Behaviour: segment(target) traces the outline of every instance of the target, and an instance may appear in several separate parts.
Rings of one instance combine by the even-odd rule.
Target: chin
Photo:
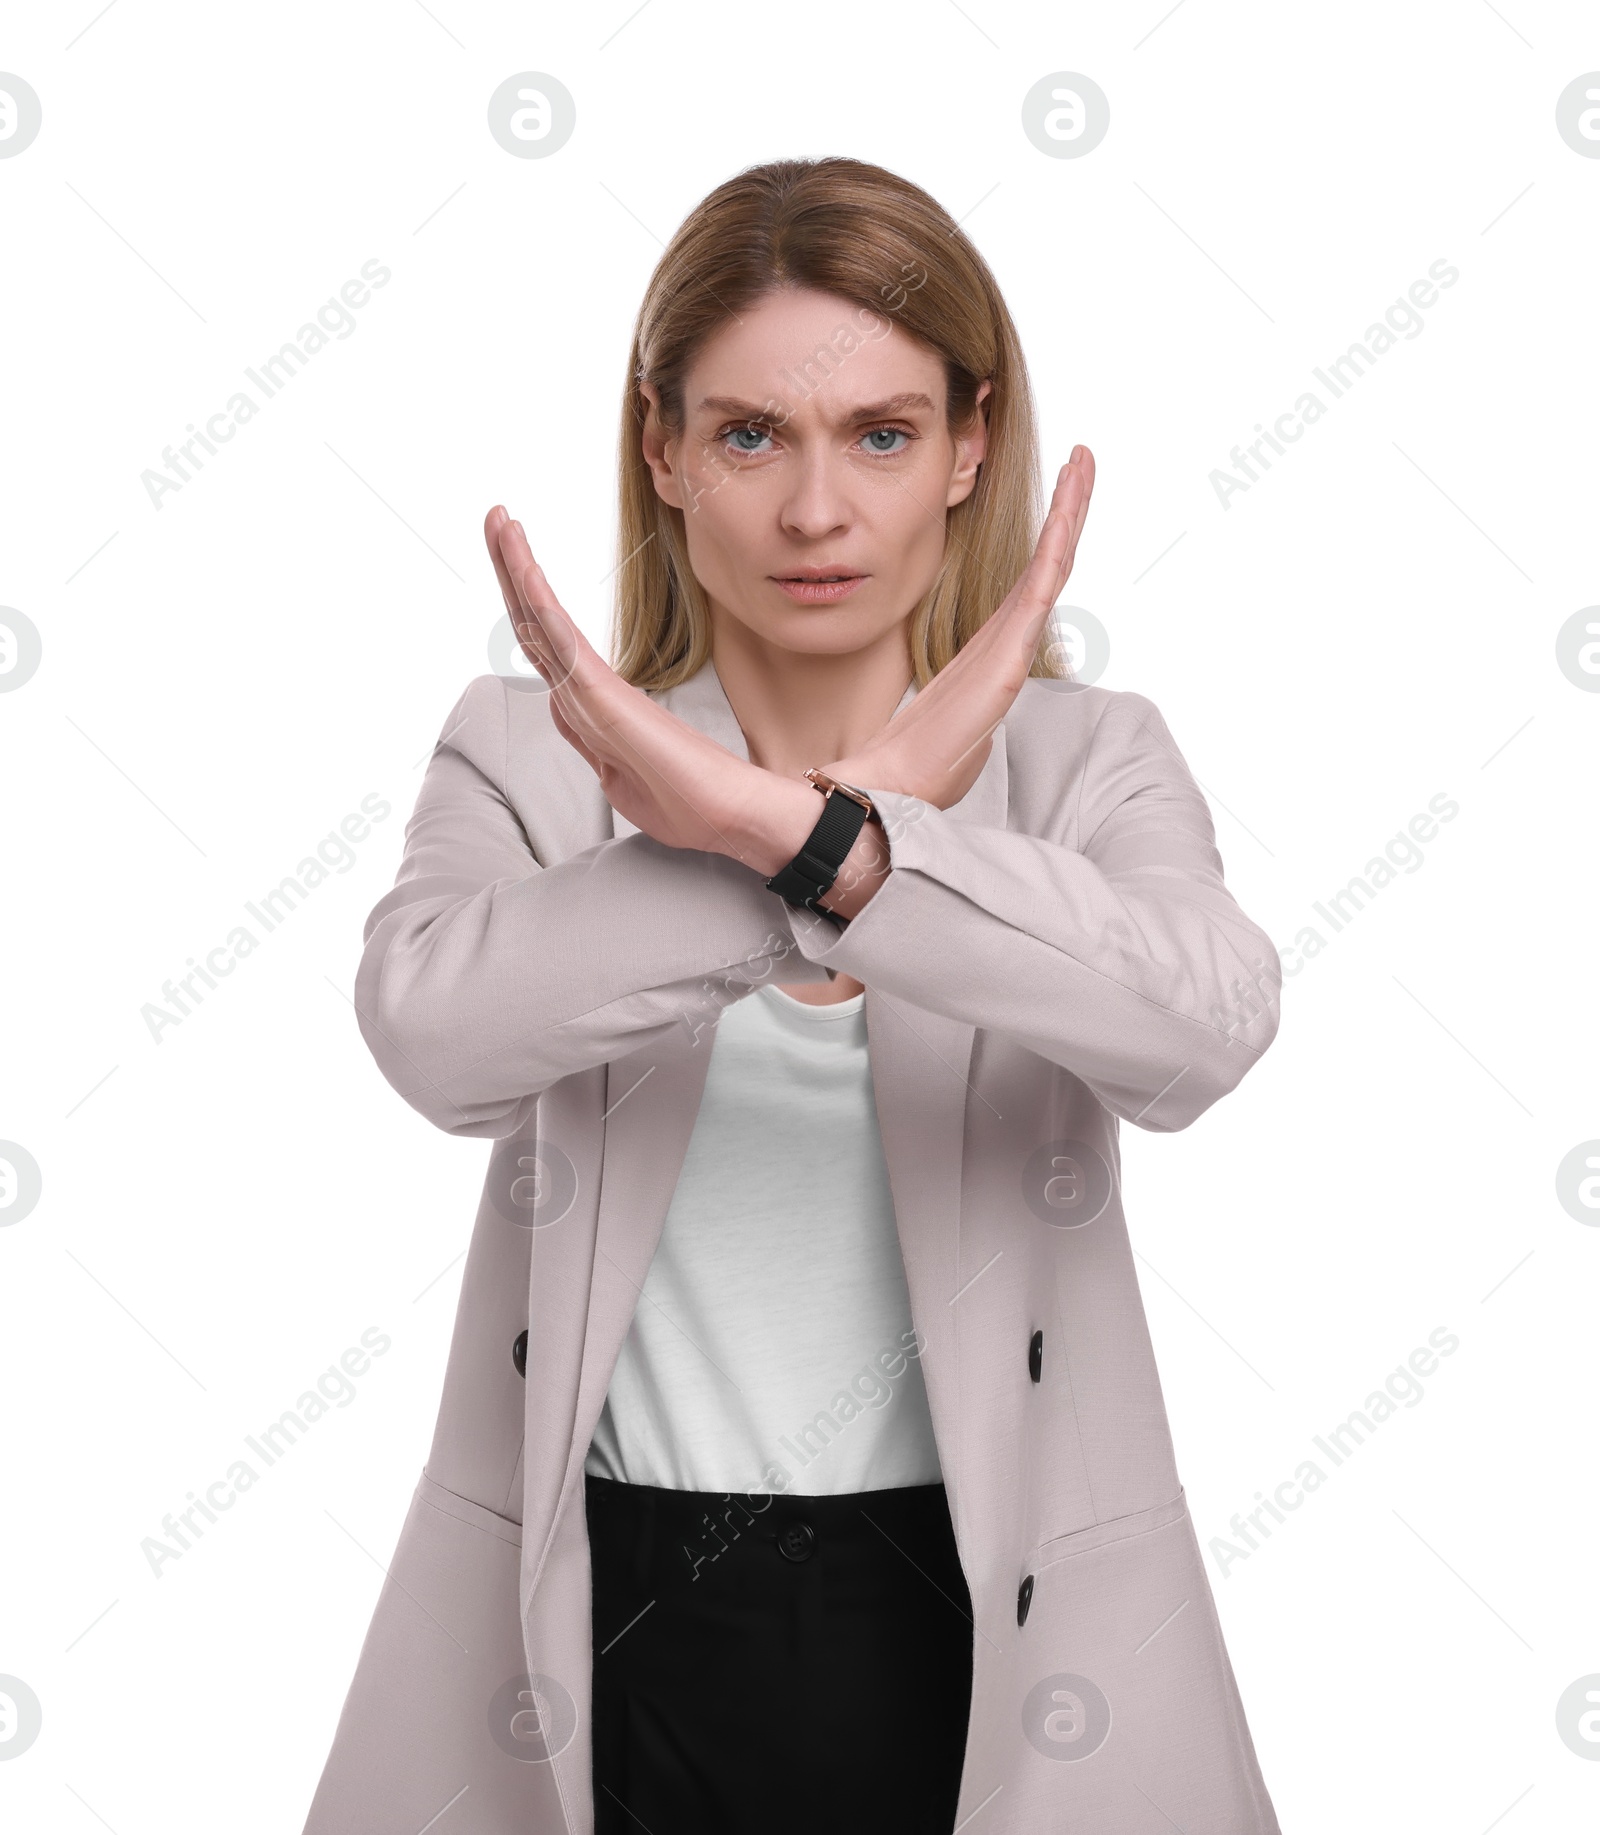
[[[775,646],[801,655],[816,656],[848,655],[868,648],[883,635],[881,629],[856,618],[847,619],[836,613],[815,613],[784,621],[782,625],[762,634]]]

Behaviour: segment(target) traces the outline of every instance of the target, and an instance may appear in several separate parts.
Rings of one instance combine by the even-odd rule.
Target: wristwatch
[[[823,812],[795,858],[764,884],[795,907],[802,907],[833,920],[842,930],[850,920],[822,906],[819,901],[833,884],[865,821],[877,813],[867,793],[835,779],[814,766],[802,774],[824,796]]]

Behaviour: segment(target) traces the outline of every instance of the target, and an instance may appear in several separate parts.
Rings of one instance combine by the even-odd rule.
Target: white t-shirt
[[[830,1006],[811,1006],[766,984],[726,1007],[717,1025],[701,1104],[668,1214],[586,1458],[585,1472],[630,1483],[701,1491],[829,1495],[936,1482],[941,1476],[873,1098],[863,994]]]

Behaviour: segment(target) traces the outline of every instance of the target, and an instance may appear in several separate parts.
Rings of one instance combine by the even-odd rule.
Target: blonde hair
[[[689,563],[683,513],[657,494],[641,444],[648,406],[639,384],[649,382],[659,394],[662,427],[668,438],[682,431],[685,375],[705,340],[776,288],[807,288],[837,295],[901,327],[943,359],[947,382],[947,425],[952,435],[971,425],[979,384],[988,378],[986,455],[970,495],[948,511],[945,557],[935,582],[911,615],[908,637],[915,682],[921,688],[956,655],[1000,604],[1032,556],[1043,514],[1034,405],[1017,331],[990,269],[956,223],[927,192],[882,167],[844,157],[781,160],[749,168],[710,192],[685,219],[657,264],[637,315],[622,409],[619,454],[619,522],[612,637],[612,664],[627,681],[646,690],[672,686],[696,672],[711,652],[710,608]],[[1068,673],[1047,622],[1029,673],[1060,679]]]

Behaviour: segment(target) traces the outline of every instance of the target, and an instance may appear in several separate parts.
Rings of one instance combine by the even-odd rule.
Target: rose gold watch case
[[[856,802],[864,809],[869,818],[875,817],[876,811],[871,799],[864,793],[833,778],[818,767],[810,767],[803,774],[812,784],[826,795],[836,791]]]

